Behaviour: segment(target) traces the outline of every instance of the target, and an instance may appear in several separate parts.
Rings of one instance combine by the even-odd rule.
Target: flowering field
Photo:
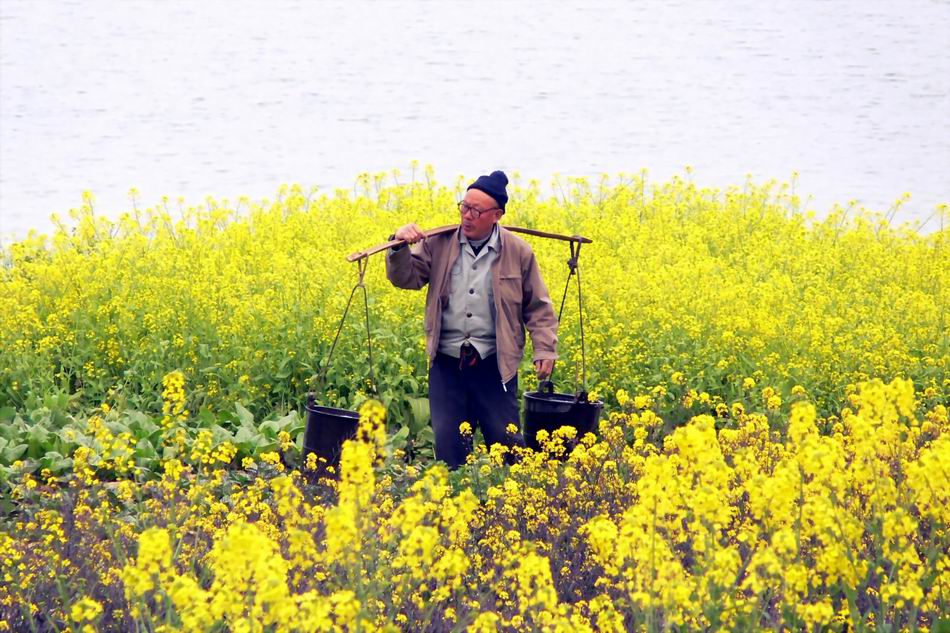
[[[369,372],[362,307],[352,310],[324,378],[321,372],[357,272],[344,255],[384,240],[397,226],[413,220],[427,227],[451,223],[466,181],[440,186],[427,171],[361,177],[354,189],[329,196],[285,186],[274,201],[212,200],[192,209],[169,200],[111,221],[96,216],[88,195],[71,224],[48,239],[32,237],[0,252],[4,311],[0,312],[0,630],[599,630],[720,629],[931,630],[950,625],[950,524],[950,236],[945,205],[935,211],[938,229],[925,235],[849,205],[818,221],[803,211],[792,184],[768,183],[713,191],[682,178],[651,184],[642,173],[599,182],[557,178],[549,195],[533,182],[514,186],[504,223],[593,238],[579,256],[584,292],[588,384],[607,404],[598,435],[556,434],[543,453],[524,453],[516,466],[482,450],[452,474],[431,460],[421,294],[390,288],[378,255],[366,276],[373,341],[373,373]],[[362,410],[360,438],[345,447],[338,479],[319,477],[313,460],[302,459],[304,394],[311,388],[322,404]],[[560,333],[559,391],[574,391],[581,360],[578,314],[571,290]],[[530,238],[556,304],[567,276],[565,244]],[[528,352],[521,388],[532,389]]]

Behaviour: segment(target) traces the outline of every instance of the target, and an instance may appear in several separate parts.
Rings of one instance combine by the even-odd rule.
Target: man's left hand
[[[543,359],[534,361],[535,366],[539,380],[544,380],[551,376],[553,370],[554,360],[552,359]]]

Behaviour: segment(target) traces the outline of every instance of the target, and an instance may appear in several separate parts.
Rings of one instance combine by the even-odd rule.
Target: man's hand
[[[412,244],[426,238],[420,227],[414,223],[410,223],[399,228],[396,232],[394,236],[395,239],[403,240],[408,243]]]
[[[554,360],[552,359],[543,359],[534,361],[535,366],[539,380],[544,380],[550,377],[553,370]]]

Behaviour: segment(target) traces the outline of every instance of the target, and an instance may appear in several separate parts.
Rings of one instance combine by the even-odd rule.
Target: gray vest
[[[495,352],[494,300],[492,286],[491,266],[497,258],[500,241],[499,231],[496,223],[486,243],[476,256],[465,234],[460,231],[460,253],[451,269],[448,305],[443,309],[441,333],[438,351],[454,357],[460,357],[460,346],[466,341],[475,347],[483,359]]]

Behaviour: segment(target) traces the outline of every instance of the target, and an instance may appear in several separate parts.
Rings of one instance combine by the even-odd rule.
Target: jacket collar
[[[493,227],[492,232],[488,239],[486,246],[499,253],[506,242],[508,231],[501,225],[497,223]],[[457,239],[455,241],[461,250],[461,245],[469,243],[469,239],[464,235],[460,224],[456,232]]]
[[[492,231],[487,240],[486,246],[496,252],[500,251],[501,243],[501,226],[496,223],[493,226]],[[469,244],[470,240],[464,234],[460,226],[457,232],[458,240],[461,245]]]

